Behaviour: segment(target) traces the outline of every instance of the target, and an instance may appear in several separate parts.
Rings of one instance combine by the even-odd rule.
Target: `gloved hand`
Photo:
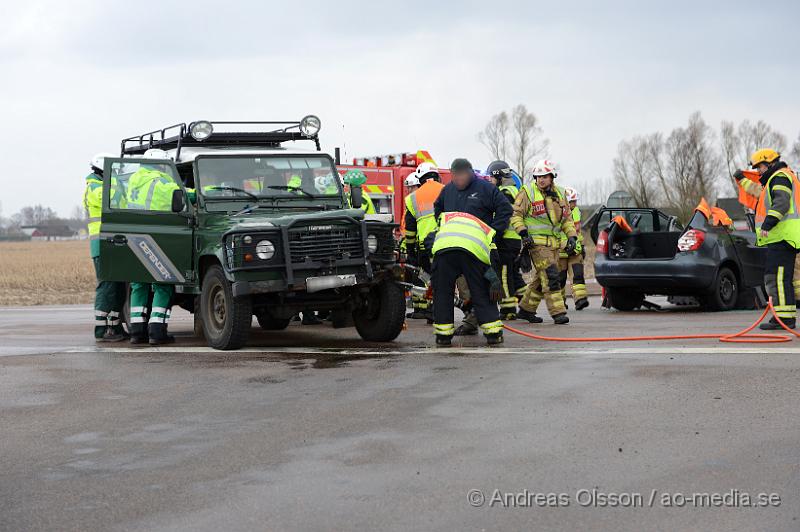
[[[416,244],[412,244],[406,251],[406,263],[413,266],[419,266],[419,261],[418,252]]]
[[[567,255],[573,255],[575,252],[578,243],[577,236],[573,236],[568,238],[566,245],[564,249]]]
[[[529,249],[533,246],[533,240],[528,233],[526,229],[519,233],[521,237],[521,243],[523,252]]]
[[[503,298],[502,287],[500,280],[495,270],[490,267],[485,271],[484,278],[488,280],[490,284],[490,298],[492,302],[499,302]]]
[[[519,267],[523,273],[529,273],[532,269],[532,263],[530,255],[527,251],[523,251],[519,257]]]
[[[433,247],[437,233],[437,231],[433,231],[427,235],[423,243],[425,251],[431,256],[433,255]]]
[[[736,170],[736,171],[733,175],[737,182],[746,177],[745,176],[742,170]]]

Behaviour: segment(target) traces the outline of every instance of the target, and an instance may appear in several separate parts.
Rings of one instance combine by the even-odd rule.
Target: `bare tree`
[[[507,160],[523,176],[531,169],[532,163],[535,159],[545,157],[550,141],[544,137],[543,129],[539,125],[538,118],[521,103],[512,109],[510,115],[504,111],[492,117],[478,136],[479,141],[486,146],[493,158]]]
[[[622,141],[618,148],[618,154],[613,163],[613,175],[618,187],[628,191],[637,207],[653,207],[659,195],[659,185],[656,174],[652,171],[653,165],[651,158],[654,150],[651,144],[653,136],[647,137],[635,137],[629,141]]]
[[[549,145],[549,140],[544,138],[542,129],[538,124],[538,119],[533,113],[529,112],[522,103],[513,108],[511,115],[511,124],[513,136],[512,143],[514,155],[514,163],[517,171],[525,175],[531,167],[533,160],[545,154]]]
[[[600,204],[605,204],[609,196],[615,189],[615,183],[613,178],[607,177],[591,180],[579,190],[581,193],[581,203],[585,205]]]
[[[769,147],[781,153],[785,150],[787,143],[786,137],[762,120],[752,124],[749,120],[744,120],[737,127],[731,122],[723,121],[720,128],[723,154],[732,189],[735,190],[735,181],[732,177],[736,170],[749,167],[749,156],[758,149]]]
[[[79,205],[75,205],[72,210],[71,214],[70,219],[74,220],[77,222],[86,222],[86,210]]]
[[[715,132],[702,118],[701,114],[697,112],[690,116],[687,126],[675,129],[666,137],[656,133],[621,142],[614,162],[613,171],[618,186],[631,194],[635,205],[642,207],[668,206],[675,210],[683,220],[687,220],[702,197],[713,202],[716,196],[722,163]]]
[[[22,208],[18,214],[21,225],[37,225],[46,223],[57,219],[57,213],[50,208],[38,204],[36,205]]]
[[[509,118],[507,113],[504,111],[493,116],[483,129],[478,135],[479,140],[491,153],[495,160],[506,159],[508,147]]]
[[[800,165],[800,135],[798,135],[798,139],[793,143],[792,148],[790,152],[790,161],[793,169],[797,170],[798,165]]]

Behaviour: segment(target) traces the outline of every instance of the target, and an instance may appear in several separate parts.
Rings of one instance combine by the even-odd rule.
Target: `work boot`
[[[487,340],[487,345],[491,347],[500,345],[504,343],[503,335],[502,331],[497,333],[485,334],[486,342]]]
[[[407,314],[407,318],[412,319],[419,319],[432,320],[432,312],[426,310],[418,309],[414,309],[411,313]]]
[[[144,344],[148,343],[148,332],[146,324],[142,323],[135,323],[131,325],[130,338],[130,343],[135,345],[138,344]]]
[[[511,321],[516,320],[517,315],[516,308],[512,309],[508,308],[505,309],[501,308],[500,311],[500,319],[504,321]]]
[[[170,344],[175,342],[174,336],[167,334],[167,325],[163,323],[153,323],[149,325],[149,345],[159,345]]]
[[[555,324],[559,325],[563,324],[567,324],[569,323],[569,319],[566,314],[567,313],[562,313],[554,316],[553,315],[553,320]]]
[[[103,339],[108,329],[106,325],[102,325],[104,326],[95,326],[94,331],[94,336],[96,341],[100,342],[104,341]]]
[[[759,328],[762,330],[783,330],[783,327],[779,324],[775,318],[771,318],[768,322],[760,324]],[[791,329],[795,329],[796,325],[796,319],[788,318],[781,319],[785,325]]]
[[[437,333],[436,338],[436,346],[439,347],[451,347],[452,343],[451,344],[452,338],[452,337],[448,335],[438,335]]]
[[[528,311],[520,307],[516,315],[517,319],[529,321],[527,322],[532,323],[543,323],[543,318],[539,317],[533,312]]]
[[[462,323],[456,330],[454,334],[456,336],[461,336],[478,335],[478,329],[474,326],[470,324],[466,323]]]
[[[587,298],[582,298],[575,301],[575,310],[579,311],[589,306],[589,302]]]
[[[105,332],[102,338],[97,339],[96,341],[102,343],[110,343],[119,342],[127,339],[129,337],[122,333],[125,331],[114,330],[112,327],[108,327]]]
[[[305,312],[305,310],[302,314],[302,318],[301,325],[319,325],[323,323],[320,319],[318,319],[315,312]]]

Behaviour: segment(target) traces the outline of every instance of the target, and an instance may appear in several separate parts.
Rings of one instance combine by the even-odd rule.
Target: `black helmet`
[[[494,179],[499,183],[504,178],[511,178],[513,175],[513,171],[508,163],[501,160],[497,160],[489,164],[486,171],[486,175]]]

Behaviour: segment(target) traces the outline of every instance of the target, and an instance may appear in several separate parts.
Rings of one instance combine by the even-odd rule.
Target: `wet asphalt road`
[[[92,313],[85,307],[0,309],[0,530],[496,530],[500,529],[689,530],[800,530],[800,427],[796,413],[800,398],[800,343],[757,346],[719,344],[715,340],[600,344],[544,343],[510,335],[504,349],[487,350],[475,336],[448,350],[431,349],[430,329],[416,320],[392,347],[363,345],[353,330],[293,325],[283,333],[256,333],[248,347],[238,352],[213,352],[190,337],[191,320],[179,313],[173,324],[180,343],[165,349],[98,349],[89,341]],[[567,327],[524,325],[525,330],[567,335],[676,334],[691,332],[734,332],[755,320],[756,312],[706,314],[690,311],[620,313],[598,310],[596,300]],[[771,507],[698,507],[679,498],[696,492],[724,495],[732,504],[759,493],[774,494]],[[616,508],[591,496],[631,495]],[[551,494],[559,506],[542,507],[534,494]],[[668,496],[680,506],[664,507]]]

